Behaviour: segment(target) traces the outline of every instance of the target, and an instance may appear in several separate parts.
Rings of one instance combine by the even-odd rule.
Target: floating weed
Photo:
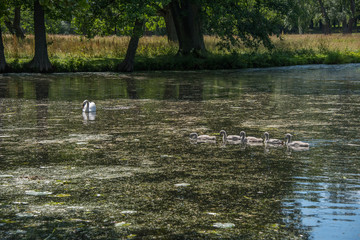
[[[18,205],[27,205],[30,203],[26,202],[13,202],[13,204]]]
[[[129,223],[122,221],[124,222],[117,222],[113,225],[116,227],[127,227],[131,225],[131,223]]]
[[[220,215],[218,213],[210,212],[206,212],[206,214],[213,216],[215,216]]]
[[[63,198],[64,197],[69,197],[72,195],[70,194],[55,194],[57,195],[53,195],[53,197]]]
[[[16,217],[22,218],[26,218],[38,216],[30,212],[21,212],[23,213],[18,213],[17,212]]]
[[[17,222],[11,219],[0,219],[0,223],[10,224],[15,223]]]
[[[129,234],[131,235],[126,236],[126,239],[132,239],[136,237],[138,235],[134,234]]]
[[[72,182],[68,180],[56,180],[56,184],[67,185],[67,184],[71,184]]]
[[[137,213],[137,211],[131,210],[125,210],[120,212],[122,213],[120,214],[133,214]]]
[[[214,222],[213,227],[220,228],[231,228],[235,227],[235,224],[231,223],[221,223],[217,222],[219,223],[215,223]]]
[[[270,224],[269,227],[275,230],[278,230],[279,228],[279,224],[275,223],[276,224]]]
[[[37,196],[42,196],[51,195],[52,193],[53,192],[46,191],[40,192],[42,191],[28,190],[26,191],[25,192],[26,195]]]
[[[177,183],[179,184],[174,184],[175,187],[186,187],[191,185],[188,183]]]
[[[52,201],[47,204],[47,205],[51,206],[52,205],[65,205],[65,202],[56,202]]]
[[[11,175],[0,175],[0,178],[12,178],[15,176]]]
[[[72,218],[68,220],[75,222],[84,222],[88,223],[93,222],[91,220],[87,220],[75,218]]]
[[[197,233],[201,236],[205,235],[207,237],[200,237],[202,238],[211,239],[215,238],[213,239],[228,239],[224,233],[224,229],[220,230],[212,230],[198,231]],[[231,238],[232,237],[228,238],[231,239]]]

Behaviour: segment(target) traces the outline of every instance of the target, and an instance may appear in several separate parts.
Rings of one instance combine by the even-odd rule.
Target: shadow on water
[[[175,78],[171,75],[158,73],[151,77],[141,74],[136,75],[106,74],[91,74],[85,73],[83,74],[58,74],[42,76],[25,74],[23,75],[5,75],[2,80],[0,97],[5,98],[43,99],[69,101],[77,100],[81,100],[90,96],[95,100],[104,99],[113,99],[117,98],[124,99],[136,99],[181,100],[203,100],[203,76],[199,76],[195,79],[190,79],[194,76],[187,74],[186,78]]]
[[[0,235],[2,239],[154,239],[240,239],[354,239],[358,238],[360,191],[359,177],[360,163],[358,154],[360,143],[356,129],[359,125],[360,97],[359,65],[336,65],[214,72],[169,72],[125,74],[102,73],[90,74],[12,74],[0,76]],[[302,150],[260,145],[223,144],[219,134],[221,128],[232,134],[239,134],[242,129],[250,136],[261,137],[266,130],[272,137],[282,139],[287,132],[293,133],[295,139],[310,143],[310,149]],[[194,143],[188,138],[191,132],[216,136],[216,143]],[[81,104],[84,99],[95,100],[97,105],[96,117],[81,113]]]

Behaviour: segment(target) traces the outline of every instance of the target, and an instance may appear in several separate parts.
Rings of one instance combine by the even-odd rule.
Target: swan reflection
[[[85,122],[88,121],[95,121],[96,116],[96,112],[91,112],[85,113],[87,112],[82,112],[83,119]]]

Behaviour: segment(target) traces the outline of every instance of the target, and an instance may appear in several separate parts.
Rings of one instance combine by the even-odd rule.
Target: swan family
[[[264,139],[250,136],[246,136],[246,132],[241,130],[240,135],[227,135],[226,130],[221,130],[220,135],[224,143],[240,143],[252,145],[257,145],[264,144],[270,146],[282,146],[284,145],[291,148],[308,148],[310,144],[305,142],[299,141],[292,141],[292,135],[289,133],[285,134],[285,141],[277,139],[270,138],[270,134],[267,132],[264,133]],[[190,140],[195,140],[199,142],[216,142],[216,136],[203,135],[199,135],[196,133],[190,133]]]
[[[297,141],[292,141],[292,136],[289,132],[285,136],[285,141],[278,139],[274,139],[270,138],[269,132],[264,132],[264,139],[250,136],[246,136],[245,131],[241,131],[239,135],[227,135],[226,130],[221,130],[220,135],[222,138],[223,142],[236,143],[243,143],[251,145],[263,144],[277,146],[285,145],[289,147],[296,148],[308,148],[309,144],[305,142]],[[207,135],[199,135],[194,132],[190,134],[190,139],[199,142],[216,142],[216,137]],[[82,106],[82,111],[86,113],[92,113],[96,112],[96,104],[87,100],[84,100]]]

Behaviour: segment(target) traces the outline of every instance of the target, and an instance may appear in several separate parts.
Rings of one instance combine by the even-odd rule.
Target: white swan
[[[88,100],[84,100],[83,105],[83,112],[96,112],[96,106],[94,102],[89,102]]]
[[[291,141],[292,135],[289,133],[288,132],[285,136],[286,141],[285,144],[290,147],[297,148],[307,148],[309,147],[309,143],[304,142],[300,141]]]
[[[284,143],[284,141],[277,139],[270,139],[269,134],[270,133],[266,132],[264,134],[264,139],[265,137],[264,142],[266,144],[281,145],[285,144]]]
[[[225,130],[221,130],[220,132],[220,136],[222,136],[223,140],[223,142],[228,141],[239,141],[241,140],[241,136],[237,135],[227,135],[227,134]]]
[[[252,137],[250,136],[246,137],[246,135],[245,131],[242,131],[240,132],[241,140],[243,143],[247,143],[251,144],[254,143],[254,144],[258,143],[262,143],[263,141],[263,139],[261,138]]]

